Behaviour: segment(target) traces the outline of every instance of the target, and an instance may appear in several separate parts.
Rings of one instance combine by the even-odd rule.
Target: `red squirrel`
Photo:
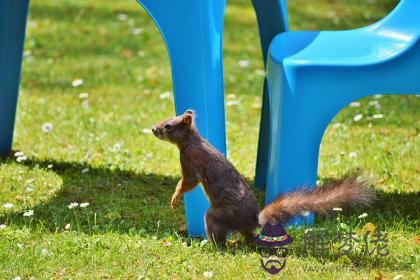
[[[182,176],[175,189],[171,202],[172,208],[175,209],[181,196],[199,184],[201,184],[210,202],[210,206],[205,215],[205,223],[207,238],[213,243],[224,246],[228,232],[237,231],[243,235],[247,241],[253,240],[255,230],[259,225],[263,226],[267,223],[284,223],[292,216],[301,214],[307,211],[324,214],[330,211],[335,207],[351,206],[356,207],[366,205],[374,198],[375,193],[364,181],[358,180],[358,176],[354,175],[336,181],[314,189],[310,191],[302,189],[277,197],[273,202],[260,211],[257,205],[256,200],[248,184],[233,165],[217,150],[200,135],[194,123],[195,112],[191,110],[187,110],[181,115],[164,120],[157,124],[152,130],[157,138],[168,141],[178,146],[180,153],[180,160],[182,171]]]

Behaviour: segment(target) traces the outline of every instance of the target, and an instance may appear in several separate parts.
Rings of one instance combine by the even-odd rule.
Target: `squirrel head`
[[[159,139],[168,141],[176,144],[180,144],[192,133],[196,133],[196,130],[194,122],[194,116],[195,114],[193,110],[190,109],[185,111],[182,115],[176,116],[162,121],[155,125],[152,130],[154,135]]]

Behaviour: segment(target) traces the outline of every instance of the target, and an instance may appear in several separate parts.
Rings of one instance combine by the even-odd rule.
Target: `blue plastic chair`
[[[167,46],[172,69],[172,77],[175,99],[176,114],[180,114],[189,108],[194,109],[197,113],[196,123],[202,135],[220,151],[226,154],[222,65],[222,35],[225,0],[214,1],[210,0],[201,1],[145,0],[137,1],[145,8],[157,25]],[[18,93],[20,71],[23,47],[28,4],[29,0],[1,0],[0,5],[0,133],[0,155],[8,155],[11,150],[16,105]],[[188,233],[192,236],[205,236],[204,221],[204,216],[209,204],[201,188],[197,188],[185,195],[185,203]]]
[[[210,0],[199,1],[183,0],[176,1],[170,0],[138,0],[157,25],[166,44],[171,64],[176,113],[181,114],[187,109],[194,109],[197,114],[196,123],[201,134],[222,153],[226,154],[224,106],[222,65],[222,40],[225,0],[214,1]],[[201,188],[198,187],[184,196],[188,234],[192,236],[205,236],[204,215],[210,205]]]
[[[278,195],[303,185],[309,187],[314,186],[316,182],[319,147],[324,131],[332,119],[340,110],[353,101],[374,94],[409,94],[420,93],[420,0],[402,0],[390,14],[378,22],[369,26],[357,29],[344,31],[290,31],[279,34],[271,42],[267,64],[267,78],[269,91],[270,121],[269,159],[267,173],[266,203],[270,202]],[[295,218],[290,224],[311,223],[314,216],[310,215],[305,218]]]
[[[20,75],[21,63],[24,43],[26,19],[28,7],[28,0],[2,0],[0,3],[0,156],[7,156],[11,150],[14,126],[14,121],[18,94]]]

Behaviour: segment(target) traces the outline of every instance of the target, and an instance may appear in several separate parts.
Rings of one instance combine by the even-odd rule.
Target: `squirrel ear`
[[[192,115],[188,114],[184,114],[183,119],[182,117],[182,121],[184,124],[191,125],[192,121]]]
[[[184,113],[184,115],[194,115],[194,111],[191,109],[187,109]]]

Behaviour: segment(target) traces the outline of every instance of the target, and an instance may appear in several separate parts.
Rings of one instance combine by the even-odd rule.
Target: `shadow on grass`
[[[386,191],[376,189],[376,200],[369,206],[361,208],[351,209],[344,209],[343,213],[349,220],[356,221],[358,216],[366,211],[369,217],[366,221],[372,222],[380,228],[385,229],[403,229],[410,232],[415,232],[419,226],[420,218],[420,214],[418,210],[420,198],[420,192],[384,192]],[[331,222],[331,218],[327,216],[328,217],[316,217],[315,223],[320,222]],[[325,177],[321,179],[326,183],[336,180],[337,178]]]
[[[154,174],[137,173],[104,166],[98,167],[72,162],[60,162],[53,160],[42,160],[32,159],[25,162],[26,167],[31,168],[35,167],[48,170],[61,177],[63,183],[57,192],[47,200],[36,205],[33,209],[35,213],[33,217],[25,217],[19,212],[8,214],[9,223],[14,224],[19,227],[28,226],[34,230],[42,229],[50,232],[63,231],[66,224],[71,224],[71,229],[88,234],[100,234],[108,232],[116,232],[122,234],[140,234],[146,236],[155,236],[160,239],[170,236],[178,236],[188,243],[193,241],[186,235],[183,205],[174,212],[169,205],[171,194],[179,178]],[[369,213],[369,222],[373,223],[382,231],[388,231],[394,229],[402,229],[404,233],[415,232],[418,228],[419,224],[418,202],[420,198],[420,193],[387,193],[379,191],[376,203],[368,209],[358,209],[347,214],[351,215],[345,219],[351,224],[358,224],[357,216],[364,211]],[[288,233],[294,237],[295,241],[289,248],[293,255],[300,258],[308,258],[304,248],[303,229],[288,229]],[[386,267],[393,259],[360,259],[356,256],[351,256],[353,264],[358,267]],[[334,234],[337,223],[334,217],[316,217],[314,229],[326,228],[330,236]],[[245,245],[234,241],[224,252],[230,255],[243,254],[243,252],[255,252],[256,248],[253,244]],[[69,210],[68,205],[73,202],[90,202],[89,206],[85,208],[76,207]],[[326,257],[316,258],[321,262],[336,261],[338,257],[328,252]],[[263,200],[263,191],[256,191],[256,195],[261,205]],[[400,268],[408,268],[411,263],[403,263]],[[52,164],[52,168],[47,167]]]
[[[31,159],[24,164],[29,168],[37,167],[53,172],[62,178],[62,186],[53,196],[46,201],[40,203],[33,208],[34,214],[32,221],[18,213],[9,214],[13,224],[28,225],[38,228],[40,225],[51,232],[63,230],[66,224],[70,223],[73,230],[79,230],[86,233],[99,232],[114,232],[127,233],[131,231],[139,233],[161,236],[176,232],[182,235],[186,235],[183,206],[182,205],[175,211],[170,208],[170,199],[177,182],[175,177],[152,174],[138,173],[105,167],[93,167],[88,165],[72,162],[60,162],[53,160],[41,160]],[[89,206],[85,208],[76,207],[69,210],[68,205],[73,202],[88,202]],[[52,164],[51,170],[47,167]]]
[[[29,168],[37,167],[53,172],[62,178],[63,184],[55,194],[46,201],[40,203],[33,208],[35,214],[30,225],[37,226],[41,223],[44,228],[50,231],[62,230],[69,222],[75,231],[80,224],[80,230],[86,233],[101,231],[109,231],[125,233],[132,231],[159,236],[176,233],[182,236],[186,236],[185,222],[183,204],[175,211],[170,208],[170,198],[179,178],[154,174],[137,173],[133,171],[127,171],[104,166],[98,167],[72,162],[60,162],[53,160],[43,160],[31,159],[24,164]],[[348,213],[351,219],[365,211],[369,213],[369,220],[382,228],[394,229],[403,227],[405,231],[413,232],[418,228],[420,219],[418,209],[418,203],[420,199],[420,193],[388,193],[378,190],[378,199],[371,207],[364,209],[357,209]],[[22,224],[28,224],[28,218],[23,218],[21,214],[11,213],[13,223]],[[79,207],[69,210],[68,205],[73,202],[89,202],[89,206],[83,209]],[[316,219],[316,223],[336,223],[331,217],[320,217]],[[256,196],[261,207],[264,196],[263,191],[256,191]],[[47,167],[53,165],[51,169]]]

